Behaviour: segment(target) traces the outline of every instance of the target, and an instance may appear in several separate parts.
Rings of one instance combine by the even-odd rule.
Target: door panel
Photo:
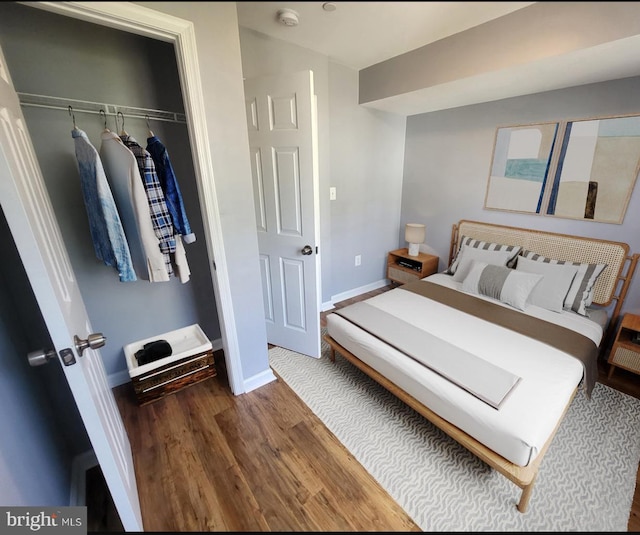
[[[318,235],[319,230],[317,204],[317,142],[314,106],[313,74],[310,70],[286,75],[245,80],[245,97],[250,148],[254,198],[268,342],[317,358],[320,356],[320,309]],[[301,254],[306,244],[313,250],[311,255]]]
[[[0,202],[56,352],[66,351],[74,354],[75,364],[64,366],[61,358],[56,365],[61,365],[125,529],[129,531],[143,530],[131,449],[115,399],[109,386],[100,354],[97,350],[86,350],[82,355],[74,348],[74,334],[84,339],[93,332],[60,232],[26,126],[17,95],[12,85],[4,57],[0,49]]]

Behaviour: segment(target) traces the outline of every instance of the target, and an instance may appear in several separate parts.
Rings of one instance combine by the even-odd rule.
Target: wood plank
[[[418,527],[401,508],[284,382],[279,379],[252,392],[238,396],[232,396],[224,373],[147,405],[139,406],[131,385],[116,388],[116,395],[132,445],[145,528],[151,531],[419,531]]]
[[[216,355],[217,376],[183,390],[157,402],[140,407],[130,384],[115,388],[116,397],[131,442],[145,527],[147,531],[185,531],[194,524],[177,510],[183,502],[207,500],[217,504],[218,511],[207,513],[217,526],[209,529],[224,531],[274,531],[282,526],[290,526],[290,531],[302,531],[308,528],[317,531],[419,531],[418,527],[284,382],[279,380],[247,394],[235,396],[230,392],[222,355],[219,351]],[[607,363],[600,363],[599,381],[640,399],[640,382],[637,375],[620,370],[607,382]],[[640,469],[628,527],[629,531],[640,532]],[[173,459],[182,455],[176,444],[181,441],[190,445],[187,449],[197,454],[197,459],[173,465]],[[282,499],[269,489],[274,471],[279,471],[277,488],[293,494]],[[389,286],[337,304],[338,307],[384,292]],[[194,488],[208,488],[202,496],[190,494],[190,478],[198,479]],[[89,516],[107,518],[104,511],[88,510]],[[171,398],[179,403],[169,410],[161,409]],[[202,467],[185,476],[184,472],[199,463]],[[326,325],[325,312],[320,317],[321,325]],[[295,515],[288,509],[295,507]]]

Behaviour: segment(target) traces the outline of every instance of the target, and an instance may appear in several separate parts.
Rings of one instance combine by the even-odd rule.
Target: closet
[[[129,381],[123,348],[127,344],[197,323],[216,347],[221,337],[194,173],[174,48],[171,44],[12,3],[1,3],[0,8],[0,41],[16,90],[21,98],[22,108],[49,194],[93,328],[106,336],[107,342],[101,351],[106,371],[113,384]],[[187,283],[174,276],[167,282],[150,282],[140,276],[136,282],[120,282],[117,271],[96,258],[83,196],[71,132],[75,124],[84,131],[96,150],[100,150],[101,134],[105,126],[119,135],[124,117],[124,130],[145,147],[150,129],[167,147],[196,242],[184,245],[191,274]]]

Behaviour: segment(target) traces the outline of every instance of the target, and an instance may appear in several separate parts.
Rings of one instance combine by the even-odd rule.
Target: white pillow
[[[557,259],[548,258],[528,250],[523,250],[521,255],[534,261],[552,264],[571,265],[576,266],[578,270],[573,280],[568,293],[564,301],[564,308],[575,312],[587,317],[587,309],[592,303],[595,282],[605,269],[608,264],[592,264],[557,260]]]
[[[474,260],[485,262],[491,265],[505,266],[512,256],[512,251],[507,251],[480,249],[467,246],[463,246],[460,251],[458,257],[457,269],[452,277],[454,281],[460,282],[465,279],[470,270]]]
[[[529,298],[529,303],[555,312],[562,312],[564,307],[564,302],[573,281],[578,271],[578,267],[570,264],[552,264],[533,260],[520,256],[517,261],[516,270],[531,273],[536,273],[544,276],[540,282],[533,290]]]
[[[474,260],[470,272],[464,280],[462,286],[463,291],[479,295],[484,295],[499,300],[520,310],[524,310],[529,296],[534,288],[542,279],[543,275],[518,271],[507,267],[491,265]]]

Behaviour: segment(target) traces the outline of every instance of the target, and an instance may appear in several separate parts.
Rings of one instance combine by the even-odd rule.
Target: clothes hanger
[[[69,105],[68,108],[69,114],[72,118],[73,122],[73,130],[78,130],[76,123],[75,116],[73,112],[73,109],[71,105]]]
[[[149,116],[147,115],[145,115],[146,122],[148,129],[148,137],[154,137],[154,134],[150,127],[149,120]]]
[[[103,116],[104,120],[104,132],[110,132],[110,131],[107,126],[107,119],[106,112],[102,109],[100,109],[99,112],[100,115]]]
[[[116,115],[116,123],[117,125],[117,120],[118,114],[121,118],[122,122],[122,127],[120,131],[120,136],[127,136],[129,135],[124,128],[124,122],[125,124],[124,116],[122,112],[118,111]]]

